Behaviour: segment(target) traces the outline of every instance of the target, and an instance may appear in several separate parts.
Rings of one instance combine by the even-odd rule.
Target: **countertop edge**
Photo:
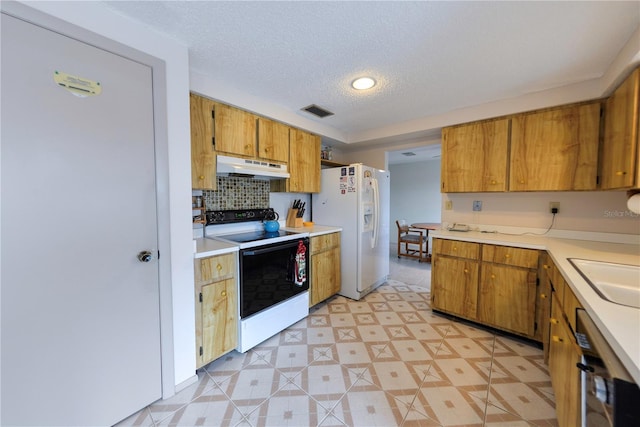
[[[303,232],[309,233],[309,237],[321,236],[319,235],[329,234],[342,231],[341,227],[318,225],[314,225],[310,227],[295,228],[291,227],[283,227],[282,230],[292,232],[305,233]]]
[[[194,259],[196,259],[231,253],[239,251],[239,246],[224,242],[208,238],[196,238],[194,241]]]

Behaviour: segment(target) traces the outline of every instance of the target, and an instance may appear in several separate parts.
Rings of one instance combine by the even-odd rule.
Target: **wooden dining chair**
[[[398,228],[398,241],[397,248],[398,258],[403,256],[406,257],[419,259],[421,261],[426,258],[427,252],[425,245],[427,240],[425,236],[425,230],[414,229],[410,227],[406,220],[395,220]]]

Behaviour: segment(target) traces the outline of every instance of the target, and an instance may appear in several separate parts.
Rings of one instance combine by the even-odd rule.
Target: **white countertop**
[[[331,226],[318,225],[314,224],[313,226],[309,227],[296,228],[290,227],[282,227],[281,229],[285,231],[296,232],[304,233],[305,232],[309,233],[309,236],[312,237],[337,232],[341,232],[343,228]]]
[[[496,233],[468,232],[454,232],[443,230],[437,230],[430,233],[432,237],[519,247],[542,250],[548,252],[564,278],[627,370],[637,383],[640,384],[640,309],[612,303],[600,297],[574,267],[570,263],[567,258],[575,258],[635,265],[640,265],[640,236],[637,240],[639,244],[615,243],[597,241],[564,239],[531,235],[519,236]]]
[[[194,258],[201,258],[231,253],[240,251],[237,245],[209,238],[198,238],[194,239],[195,245],[194,254]]]

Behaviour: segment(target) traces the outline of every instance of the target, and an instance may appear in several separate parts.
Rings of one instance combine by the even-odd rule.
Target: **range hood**
[[[281,179],[291,177],[287,170],[287,165],[284,165],[261,160],[240,158],[220,155],[217,155],[217,175],[229,176],[238,175],[248,176],[253,176],[257,179]]]

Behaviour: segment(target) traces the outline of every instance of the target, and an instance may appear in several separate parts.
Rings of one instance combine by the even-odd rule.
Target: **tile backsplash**
[[[203,190],[202,192],[207,210],[255,209],[268,208],[269,204],[270,182],[266,180],[258,180],[253,178],[217,176],[217,190]]]

